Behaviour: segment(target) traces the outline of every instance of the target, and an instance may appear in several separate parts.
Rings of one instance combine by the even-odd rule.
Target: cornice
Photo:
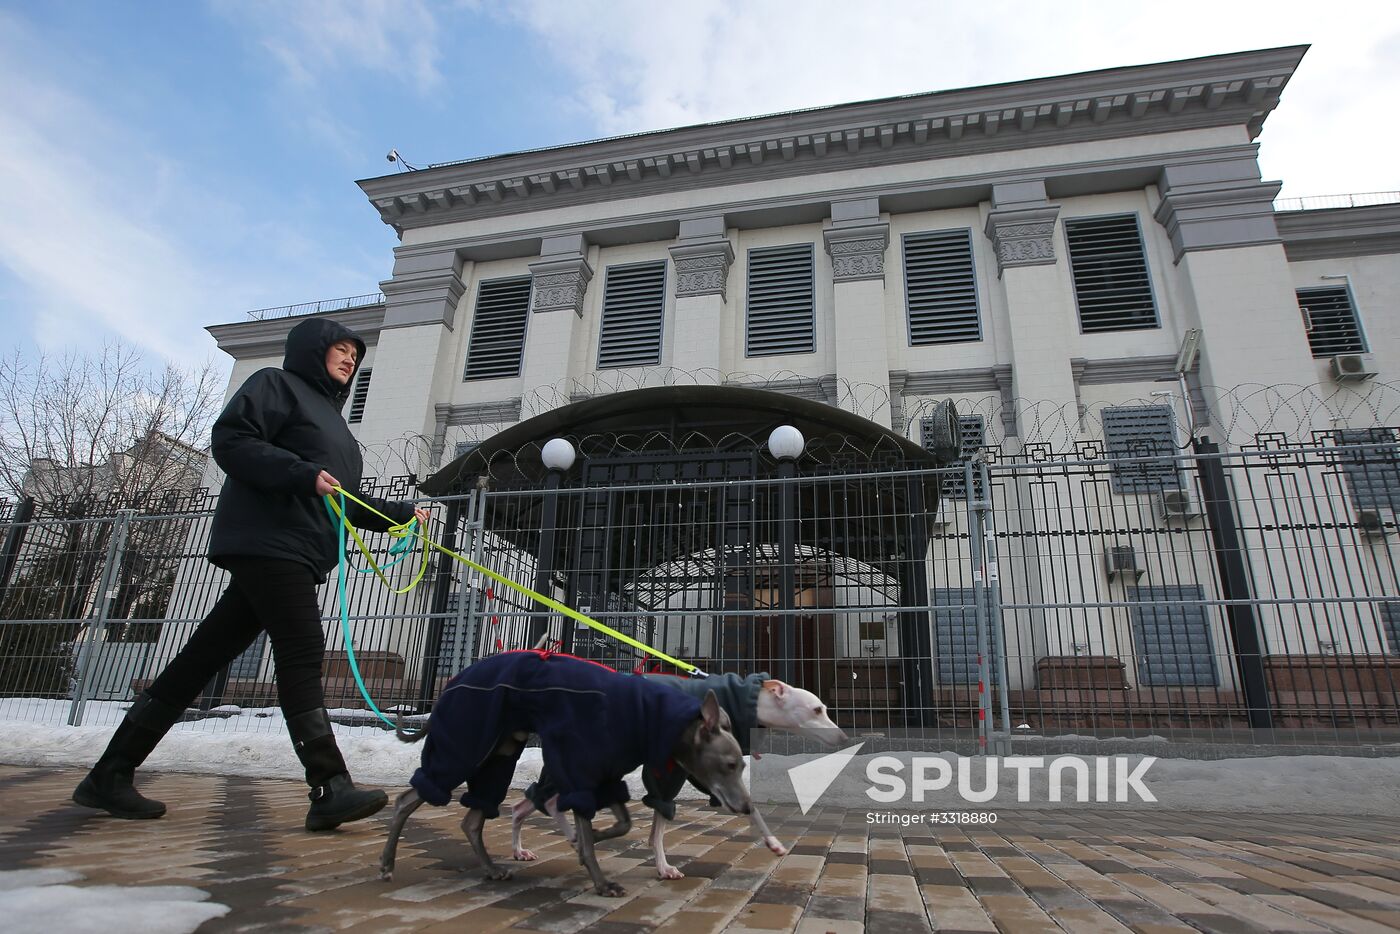
[[[1356,256],[1400,253],[1400,204],[1279,212],[1274,216],[1289,261],[1301,261]]]
[[[504,423],[514,423],[520,421],[521,407],[521,398],[513,398],[507,400],[454,405],[438,403],[435,407],[435,421],[439,424],[447,426],[457,426]]]
[[[1295,46],[871,101],[667,130],[450,164],[357,182],[385,221],[397,230],[676,190],[759,181],[776,177],[1195,128],[1243,124],[1256,136],[1307,47]]]
[[[235,359],[280,355],[284,352],[286,337],[292,328],[310,316],[297,316],[262,320],[252,320],[208,326],[204,328],[215,338],[219,348]],[[319,315],[339,322],[357,333],[368,346],[373,346],[384,323],[385,304],[373,305]]]

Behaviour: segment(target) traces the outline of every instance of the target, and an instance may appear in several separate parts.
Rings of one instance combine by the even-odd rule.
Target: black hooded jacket
[[[363,466],[359,447],[341,413],[354,379],[343,386],[331,378],[325,366],[326,352],[336,341],[351,340],[358,348],[356,372],[364,359],[365,344],[352,330],[327,318],[311,318],[296,325],[288,335],[282,369],[268,367],[253,374],[233,395],[212,429],[212,456],[227,476],[213,515],[209,559],[222,568],[224,558],[249,557],[289,560],[309,566],[320,579],[338,563],[338,547],[334,528],[322,498],[315,494],[315,479],[326,469],[345,488],[400,523],[414,515],[412,503],[387,501],[358,493]],[[389,524],[347,500],[347,514],[354,525],[382,532]]]

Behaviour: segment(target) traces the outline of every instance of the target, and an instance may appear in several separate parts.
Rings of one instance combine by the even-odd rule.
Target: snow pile
[[[146,934],[190,934],[206,921],[226,915],[230,907],[208,901],[208,892],[187,886],[157,886],[73,885],[83,878],[79,873],[61,869],[35,869],[0,872],[0,917],[5,918],[5,930],[13,934],[51,934],[57,930],[70,934],[111,934],[115,932],[142,932]]]

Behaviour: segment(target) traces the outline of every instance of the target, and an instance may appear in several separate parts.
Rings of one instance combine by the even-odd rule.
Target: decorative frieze
[[[719,294],[722,299],[727,299],[727,277],[734,258],[734,251],[728,240],[683,244],[670,247],[670,251],[676,271],[675,297],[682,298]]]
[[[1055,225],[1059,210],[1059,205],[1044,205],[1040,207],[994,210],[988,216],[984,233],[993,243],[1000,276],[1008,268],[1041,265],[1053,265],[1056,261],[1054,242]]]
[[[546,260],[530,264],[532,279],[532,312],[539,313],[565,309],[570,310],[581,317],[586,289],[593,275],[593,270],[586,260],[580,255],[567,258]]]
[[[834,281],[838,283],[874,279],[884,279],[884,259],[889,240],[889,224],[876,224],[867,226],[832,228],[824,231],[824,241],[832,262]]]

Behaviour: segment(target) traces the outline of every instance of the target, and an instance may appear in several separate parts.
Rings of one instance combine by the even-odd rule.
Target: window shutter
[[[795,246],[750,250],[748,254],[746,356],[761,356],[812,352],[815,348],[813,249],[809,243]]]
[[[1295,296],[1304,315],[1308,339],[1313,357],[1327,357],[1347,353],[1363,353],[1368,350],[1361,332],[1357,314],[1346,286],[1298,289]]]
[[[1342,430],[1337,432],[1337,442],[1341,450],[1341,462],[1354,505],[1359,509],[1387,509],[1400,517],[1400,445],[1396,445],[1396,431],[1388,428]],[[1358,449],[1353,445],[1385,445],[1366,449]]]
[[[467,356],[464,380],[476,380],[519,376],[521,367],[531,288],[531,277],[483,281],[479,288]]]
[[[966,229],[906,235],[903,240],[906,303],[911,346],[981,340],[980,322],[970,234]]]
[[[1166,405],[1109,407],[1102,410],[1105,450],[1109,459],[1138,458],[1160,455],[1172,459],[1176,454],[1173,411]],[[1144,461],[1133,463],[1113,464],[1112,487],[1114,493],[1147,493],[1182,488],[1182,480],[1174,459],[1158,462]]]
[[[976,614],[977,591],[971,588],[937,588],[932,591],[932,613],[934,624],[935,652],[938,663],[938,679],[941,684],[976,684],[979,680],[978,648]],[[992,683],[999,683],[994,637],[988,632],[988,657]]]
[[[1400,602],[1384,602],[1377,605],[1383,627],[1386,649],[1390,655],[1400,656]]]
[[[361,422],[366,404],[372,376],[372,368],[364,368],[358,373],[352,396],[348,418],[348,422],[353,424]]]
[[[956,472],[949,473],[942,481],[941,494],[945,497],[966,499],[966,475],[962,468],[980,448],[985,447],[985,418],[981,415],[958,415],[962,455],[957,464]],[[931,449],[933,445],[930,436],[932,425],[932,418],[926,417],[920,420],[920,444],[926,449]]]
[[[1203,604],[1190,601],[1204,600],[1204,590],[1198,586],[1145,586],[1127,588],[1127,598],[1135,605],[1130,608],[1137,651],[1138,683],[1147,686],[1216,686],[1218,680],[1208,622]]]
[[[608,267],[606,274],[599,344],[598,365],[599,369],[658,364],[660,360],[665,293],[666,263],[662,262]]]
[[[1065,220],[1065,228],[1075,293],[1082,332],[1118,331],[1158,327],[1158,323],[1140,229],[1135,215]]]

